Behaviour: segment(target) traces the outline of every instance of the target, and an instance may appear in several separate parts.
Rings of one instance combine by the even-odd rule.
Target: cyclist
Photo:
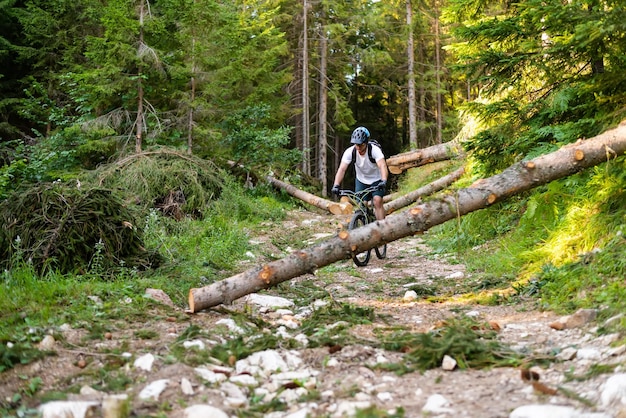
[[[340,165],[336,173],[332,190],[332,194],[339,195],[340,185],[350,164],[354,163],[356,173],[355,188],[355,193],[372,186],[378,186],[378,189],[373,193],[374,210],[377,220],[383,220],[385,217],[385,211],[383,205],[383,197],[385,193],[388,176],[388,170],[383,152],[380,147],[368,143],[370,136],[368,129],[364,127],[357,127],[353,132],[351,136],[351,146],[346,149],[343,154]],[[375,161],[371,162],[370,157]]]

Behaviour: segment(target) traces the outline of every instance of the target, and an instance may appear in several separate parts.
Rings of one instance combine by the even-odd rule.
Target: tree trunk
[[[299,189],[294,186],[267,175],[266,179],[269,183],[278,188],[286,191],[290,195],[321,209],[326,210],[335,215],[348,214],[352,212],[353,208],[349,202],[335,202],[324,199],[305,191]]]
[[[552,153],[527,161],[518,162],[497,175],[479,180],[469,187],[446,196],[389,216],[385,220],[372,223],[358,229],[340,231],[336,236],[309,248],[298,250],[284,258],[254,268],[205,287],[189,289],[189,305],[192,313],[235,300],[246,295],[278,284],[341,260],[350,258],[352,253],[359,253],[383,244],[426,231],[435,226],[488,206],[522,192],[578,172],[586,168],[609,161],[626,152],[626,122],[618,127],[591,139],[568,145]]]
[[[399,174],[407,169],[420,166],[439,161],[447,160],[461,155],[460,145],[454,141],[442,144],[438,144],[422,149],[395,155],[386,159],[389,171],[393,174]]]
[[[326,25],[322,25],[320,32],[320,77],[319,110],[319,124],[318,147],[318,177],[321,183],[322,196],[327,196],[327,137],[327,102],[328,97],[327,60],[328,40],[327,38]]]
[[[418,149],[417,136],[417,122],[416,99],[415,73],[414,68],[415,59],[414,56],[414,42],[412,18],[412,9],[411,0],[406,0],[406,18],[408,34],[407,44],[408,62],[408,106],[409,114],[408,118],[409,134],[409,141],[411,149]]]
[[[455,171],[434,181],[429,184],[395,199],[388,203],[384,204],[385,211],[388,215],[399,209],[407,206],[415,202],[421,197],[428,196],[436,192],[444,189],[457,180],[462,176],[465,170],[464,166]]]
[[[302,136],[302,150],[303,154],[302,167],[302,171],[307,175],[311,176],[310,159],[310,142],[309,107],[309,98],[308,47],[308,0],[303,0],[303,38],[302,61]]]
[[[439,7],[438,0],[434,0],[434,4],[435,8],[434,12],[435,52],[435,64],[436,86],[436,91],[435,95],[436,99],[436,122],[437,126],[436,137],[436,143],[439,144],[443,143],[443,107],[442,103],[443,99],[441,91],[441,81],[442,61],[440,55],[440,43],[439,16]]]

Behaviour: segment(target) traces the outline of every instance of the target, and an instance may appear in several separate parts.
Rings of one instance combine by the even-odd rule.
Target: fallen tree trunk
[[[326,210],[335,215],[348,214],[352,212],[353,208],[349,202],[334,202],[317,196],[299,189],[294,186],[267,175],[266,180],[275,187],[284,190],[290,195],[319,208]]]
[[[430,195],[436,192],[444,189],[457,180],[462,176],[465,170],[465,166],[463,166],[451,173],[432,182],[427,185],[384,204],[384,207],[387,214],[391,214],[399,209],[416,202],[419,198]]]
[[[358,253],[374,247],[428,230],[432,227],[480,209],[519,193],[570,175],[592,166],[609,161],[626,152],[626,124],[622,123],[619,127],[591,139],[566,146],[552,153],[527,161],[518,162],[497,175],[477,181],[469,187],[446,196],[389,216],[383,221],[372,223],[358,229],[340,231],[336,236],[309,248],[298,250],[284,258],[257,267],[202,288],[192,288],[189,293],[189,306],[192,313],[235,300],[246,295],[316,270],[337,261],[350,258],[352,253]]]
[[[457,157],[461,154],[461,149],[460,144],[455,140],[450,142],[436,145],[418,150],[403,153],[387,158],[386,161],[389,171],[393,174],[399,174],[408,169],[440,161],[448,160]]]

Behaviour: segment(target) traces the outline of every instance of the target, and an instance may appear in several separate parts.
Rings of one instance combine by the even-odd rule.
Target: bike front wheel
[[[351,230],[358,228],[367,224],[368,223],[365,215],[360,211],[354,214],[349,224],[348,229]],[[367,265],[370,259],[371,253],[371,249],[365,251],[358,254],[353,253],[352,258],[355,264],[360,267]]]

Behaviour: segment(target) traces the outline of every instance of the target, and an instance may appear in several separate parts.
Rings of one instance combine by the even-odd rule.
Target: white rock
[[[376,395],[378,399],[382,402],[389,402],[393,400],[393,397],[391,393],[389,392],[381,392]]]
[[[422,409],[422,413],[450,413],[454,412],[453,409],[449,408],[450,402],[443,396],[439,394],[433,394],[427,399],[426,403]]]
[[[585,360],[597,360],[601,359],[602,356],[600,351],[594,348],[582,348],[577,351],[576,356],[578,359]]]
[[[571,359],[575,358],[578,350],[572,347],[568,347],[564,349],[556,356],[556,357],[561,360],[566,361],[573,360]]]
[[[517,408],[510,413],[509,418],[610,418],[610,416],[600,413],[585,413],[570,407],[555,405],[546,405],[533,404],[529,405],[525,405]]]
[[[626,353],[626,345],[620,345],[620,346],[612,348],[607,351],[607,354],[610,356],[619,356],[625,353]]]
[[[251,355],[246,359],[249,364],[253,366],[259,366],[264,372],[269,373],[275,372],[280,370],[283,371],[287,371],[289,368],[286,362],[278,351],[274,350],[265,350],[260,352],[256,352]],[[239,371],[238,363],[235,368]]]
[[[282,318],[276,321],[277,326],[278,325],[282,325],[290,329],[297,329],[299,326],[298,322],[292,319],[288,319]]]
[[[55,344],[55,340],[53,336],[51,335],[46,335],[43,339],[38,345],[38,349],[48,351],[53,349]]]
[[[448,279],[460,279],[465,277],[464,273],[460,271],[457,271],[446,276],[445,278]]]
[[[227,376],[222,373],[216,373],[203,367],[199,367],[194,369],[194,370],[198,376],[210,383],[215,383],[222,382],[227,380]]]
[[[223,411],[215,407],[208,405],[192,405],[194,406],[187,407],[184,411],[184,418],[205,418],[209,417],[214,418],[229,418],[229,415]]]
[[[338,403],[335,411],[332,416],[335,417],[339,417],[352,416],[356,414],[357,410],[366,409],[371,407],[371,402],[367,401],[356,402],[350,401],[343,401]]]
[[[263,307],[278,308],[287,308],[293,306],[295,303],[285,298],[267,295],[263,295],[254,293],[245,297],[244,302],[248,303]]]
[[[84,418],[87,414],[89,412],[95,409],[99,404],[99,402],[80,401],[54,401],[41,405],[38,409],[41,414],[41,418]]]
[[[444,355],[444,357],[442,361],[442,369],[447,371],[451,371],[455,369],[457,365],[457,363],[455,359],[447,355]]]
[[[135,368],[138,368],[146,371],[150,371],[152,368],[153,363],[155,359],[154,355],[148,353],[136,359],[133,364]]]
[[[600,398],[602,405],[606,407],[611,406],[626,405],[626,374],[617,374],[612,376],[604,383]]]
[[[409,290],[407,291],[406,291],[402,299],[403,301],[408,302],[417,300],[418,297],[417,293],[413,290]]]
[[[283,416],[283,418],[307,418],[311,412],[309,409],[305,407],[287,415]]]
[[[193,395],[194,391],[193,387],[191,383],[188,379],[183,377],[181,380],[180,384],[182,393],[186,395]]]
[[[201,350],[205,350],[205,344],[203,341],[199,340],[191,340],[187,341],[183,341],[183,347],[187,349],[193,348],[197,348]]]
[[[297,401],[298,399],[307,394],[307,389],[301,388],[289,389],[284,389],[281,393],[277,395],[278,398],[287,404],[291,404]]]
[[[326,363],[326,367],[337,367],[340,363],[337,359],[333,357],[334,358],[330,358]]]
[[[384,355],[380,354],[379,353],[376,357],[376,364],[385,364],[389,362],[389,361]]]
[[[105,394],[87,385],[85,385],[81,387],[80,392],[79,390],[80,395],[84,397],[83,399],[88,398],[90,399],[88,400],[99,400],[103,398]]]
[[[158,400],[161,393],[165,390],[169,383],[169,379],[161,379],[150,383],[143,389],[141,391],[138,395],[140,399],[147,400]]]
[[[244,330],[235,323],[235,321],[229,318],[224,318],[217,321],[216,320],[216,325],[225,325],[229,330],[238,334],[244,334],[245,332]]]
[[[309,343],[308,337],[304,334],[299,334],[295,336],[294,339],[304,347],[307,347]]]
[[[327,401],[333,398],[334,398],[335,395],[333,391],[331,390],[325,390],[327,391],[323,391],[320,395],[320,398],[325,401]]]
[[[220,390],[223,391],[227,398],[230,398],[231,400],[238,399],[243,399],[244,404],[247,398],[246,393],[238,386],[230,382],[225,382],[220,385]]]
[[[241,375],[235,375],[230,377],[229,380],[233,383],[245,386],[257,386],[258,384],[257,380],[252,376],[247,374],[243,374]]]

